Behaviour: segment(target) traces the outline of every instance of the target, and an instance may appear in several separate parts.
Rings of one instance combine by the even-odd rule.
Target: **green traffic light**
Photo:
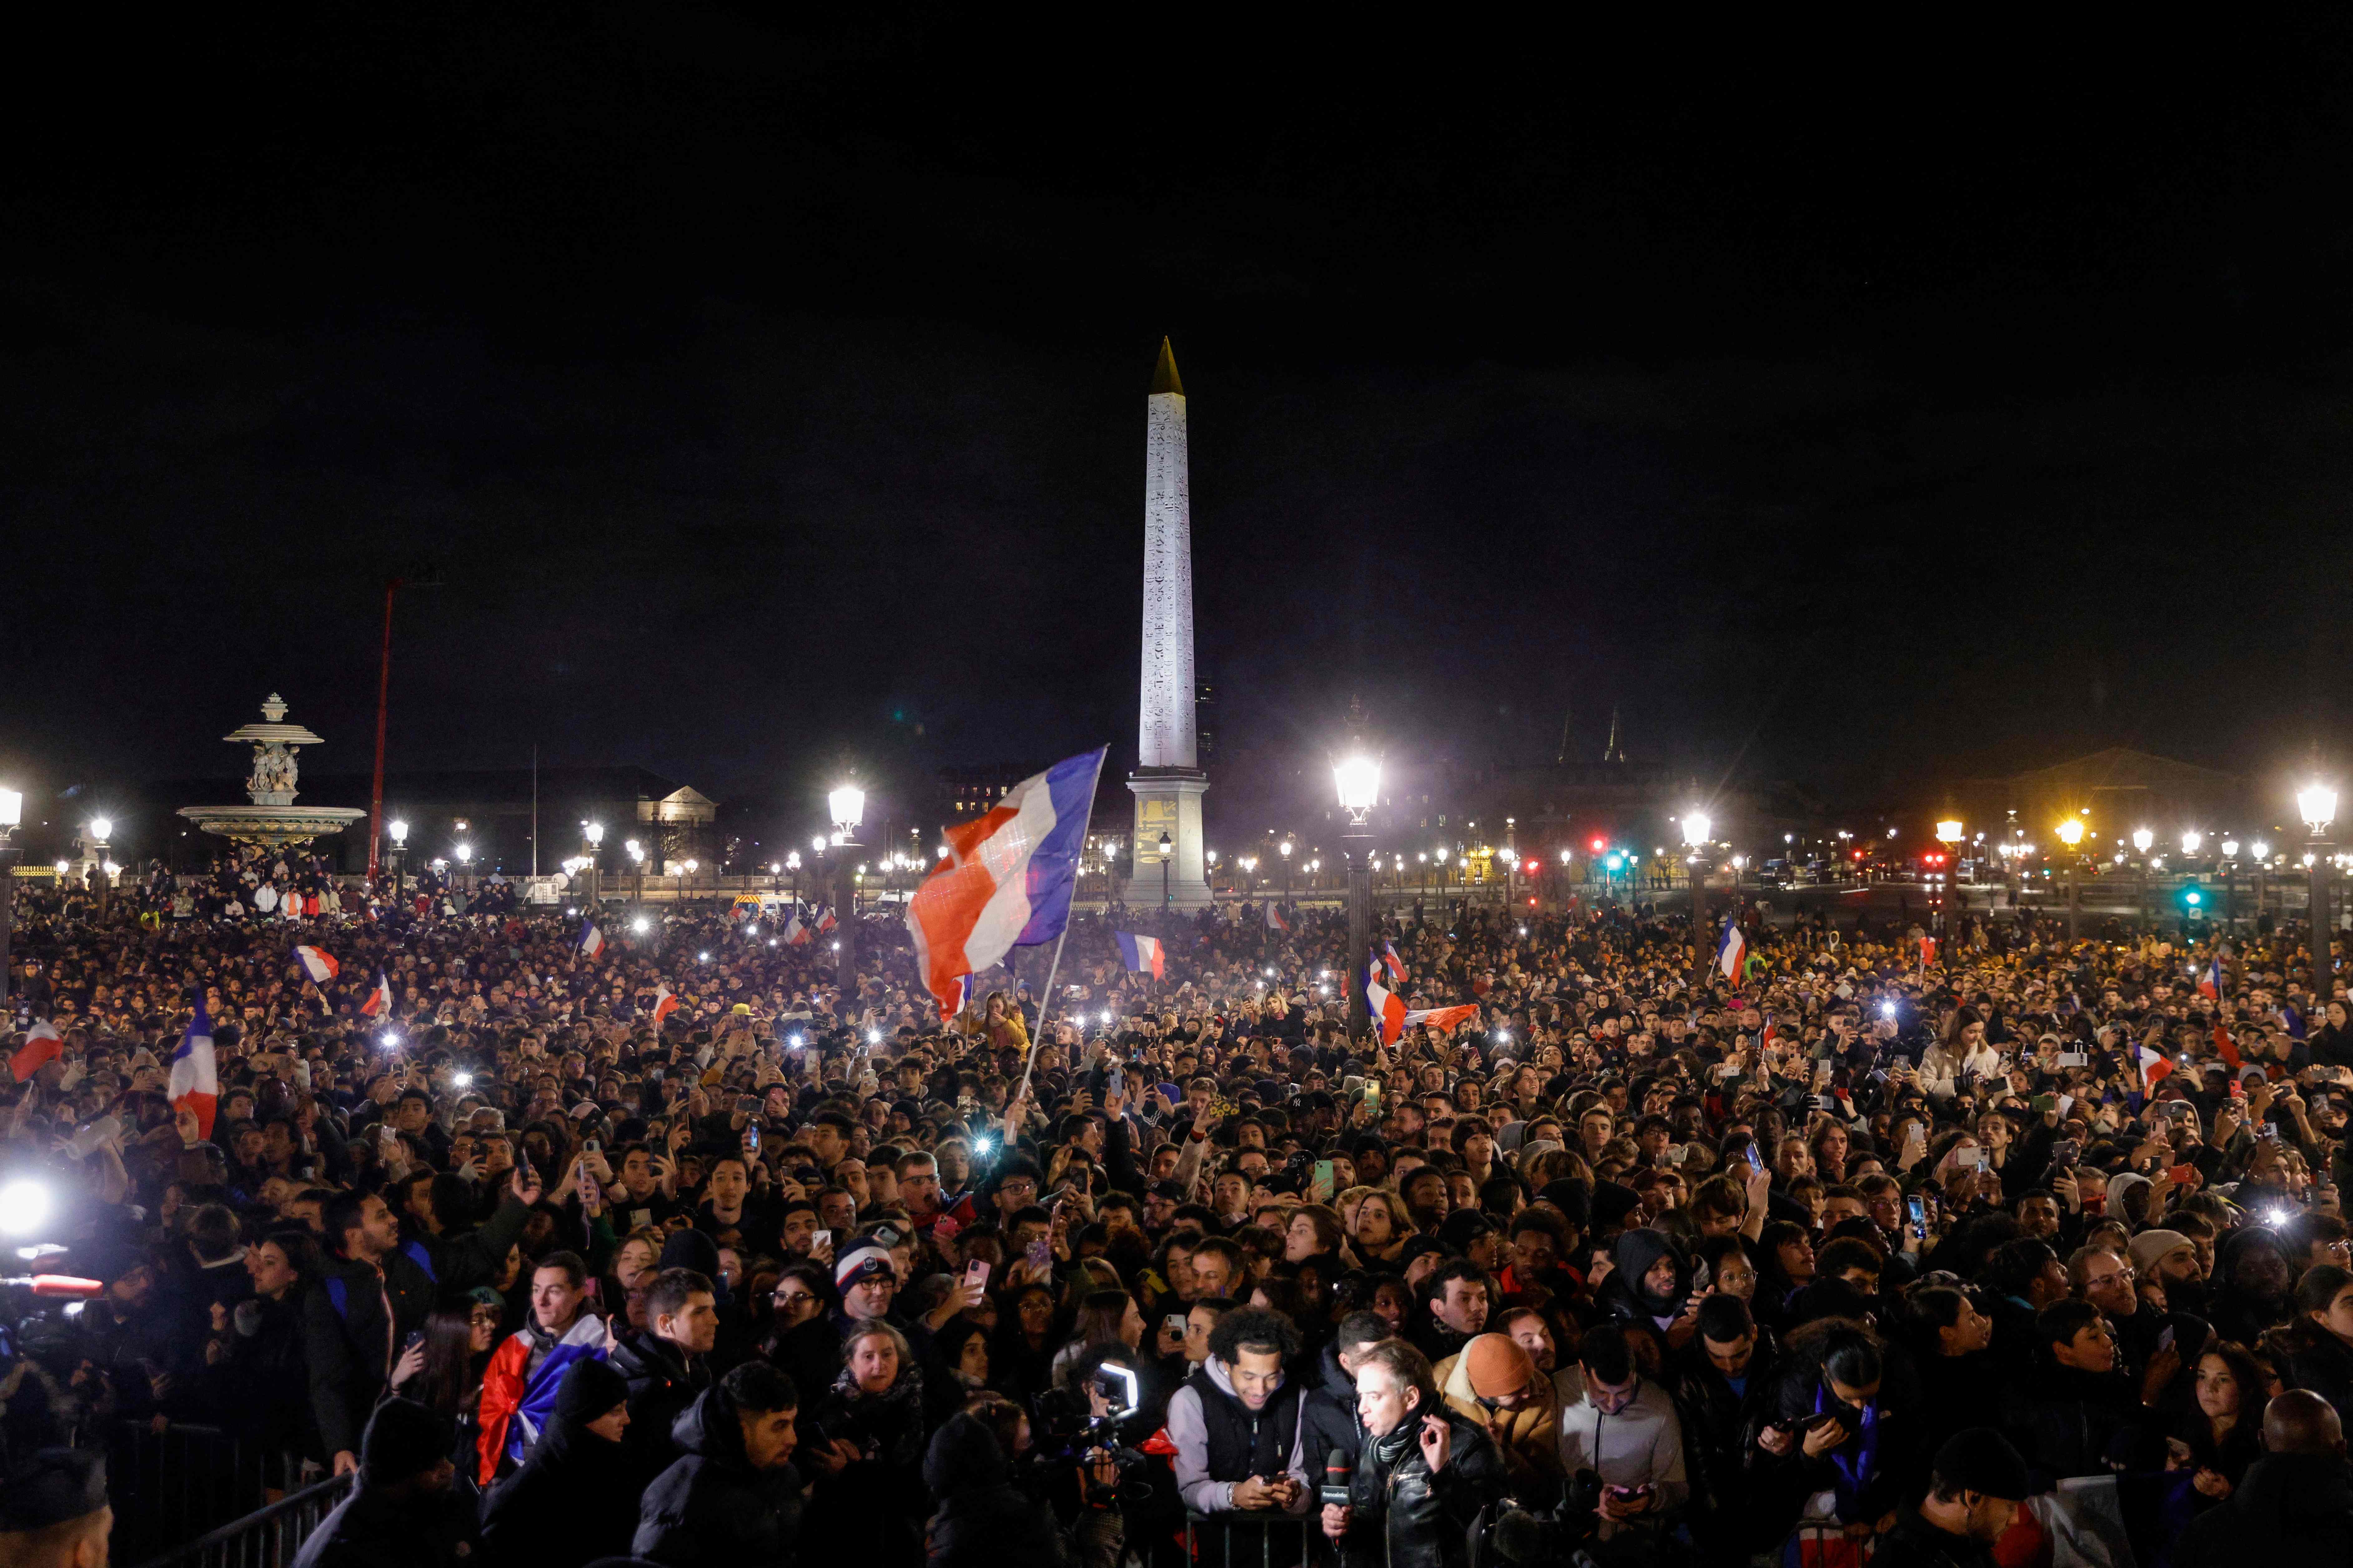
[[[2188,905],[2194,907],[2199,906],[2202,901],[2202,894],[2198,890],[2193,889],[2187,891],[2185,895],[2185,900]]]

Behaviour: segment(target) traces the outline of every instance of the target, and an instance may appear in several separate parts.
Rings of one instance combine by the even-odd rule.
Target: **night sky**
[[[1001,11],[946,6],[799,33],[753,9],[321,5],[277,16],[108,14],[19,58],[39,87],[12,93],[0,298],[0,501],[7,520],[0,766],[37,794],[242,767],[218,739],[274,688],[330,742],[318,768],[365,767],[384,579],[430,566],[446,585],[403,597],[396,637],[394,766],[638,763],[718,795],[816,798],[844,764],[906,791],[940,764],[1050,758],[1104,742],[1134,760],[1145,393],[1160,334],[1172,335],[1189,395],[1200,661],[1218,689],[1219,807],[1323,760],[1356,693],[1391,752],[1477,763],[1550,757],[1569,714],[1575,752],[1596,757],[1614,704],[1636,760],[1689,761],[1866,805],[1924,778],[2016,770],[2122,744],[2256,774],[2343,741],[2353,466],[2353,58],[2343,16],[2168,37],[1951,32],[1520,33],[1474,13],[1334,16],[1352,38],[1270,32],[1267,12],[1179,8],[1025,33]]]

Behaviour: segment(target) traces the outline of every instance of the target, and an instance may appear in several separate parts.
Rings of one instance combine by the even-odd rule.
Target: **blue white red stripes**
[[[949,1005],[957,978],[998,963],[1012,948],[1051,941],[1066,929],[1082,847],[1105,751],[1098,750],[1069,758],[1016,785],[987,814],[946,830],[947,851],[909,903],[907,920],[923,980],[941,1006]]]
[[[1164,978],[1164,952],[1162,944],[1157,939],[1145,935],[1115,931],[1114,938],[1129,973],[1148,973],[1156,980]]]
[[[322,985],[339,973],[339,963],[332,955],[314,946],[302,945],[294,948],[293,954],[311,982]]]
[[[218,1095],[218,1083],[212,1026],[201,996],[197,997],[191,1020],[171,1058],[167,1096],[174,1110],[187,1109],[195,1116],[199,1138],[210,1138]]]

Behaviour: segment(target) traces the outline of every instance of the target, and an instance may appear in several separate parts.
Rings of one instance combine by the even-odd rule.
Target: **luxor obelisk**
[[[1163,899],[1164,875],[1158,843],[1165,835],[1173,844],[1165,880],[1168,904],[1180,909],[1198,909],[1211,900],[1205,874],[1201,800],[1209,782],[1198,761],[1186,399],[1169,343],[1164,339],[1147,399],[1146,487],[1138,764],[1127,781],[1136,801],[1129,904],[1149,908]]]

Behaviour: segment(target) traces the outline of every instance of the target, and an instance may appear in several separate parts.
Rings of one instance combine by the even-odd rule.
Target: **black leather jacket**
[[[1480,1511],[1501,1499],[1506,1489],[1505,1470],[1484,1430],[1476,1423],[1441,1406],[1451,1431],[1451,1452],[1444,1468],[1433,1478],[1424,1458],[1418,1436],[1422,1422],[1419,1414],[1409,1419],[1409,1432],[1367,1440],[1353,1473],[1351,1524],[1341,1544],[1347,1568],[1460,1568],[1466,1562],[1472,1525]]]

